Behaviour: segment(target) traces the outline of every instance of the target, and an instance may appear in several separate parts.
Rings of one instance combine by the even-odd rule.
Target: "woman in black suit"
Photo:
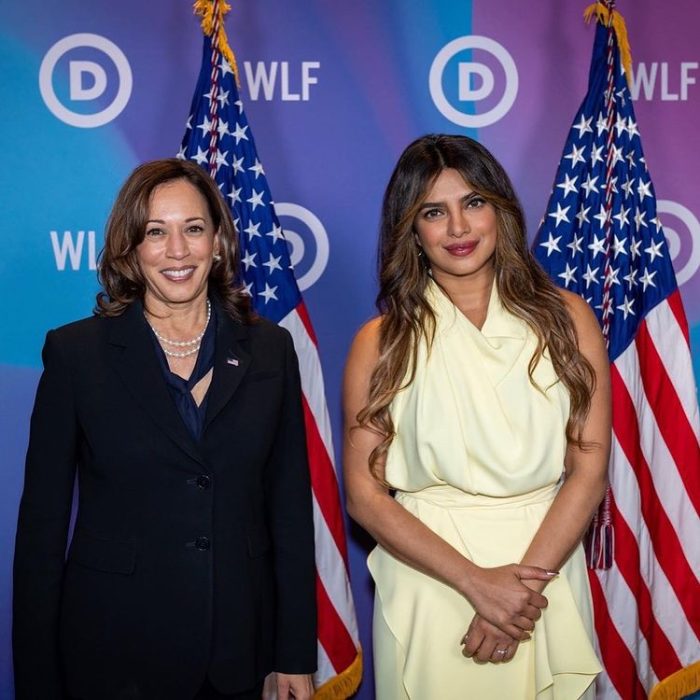
[[[15,552],[13,633],[16,697],[22,700],[77,698],[84,700],[191,700],[195,698],[260,698],[263,677],[276,670],[279,698],[309,698],[316,661],[316,624],[312,510],[298,368],[291,338],[285,330],[252,315],[244,289],[237,283],[238,247],[234,224],[214,182],[195,164],[171,158],[137,167],[120,191],[108,224],[100,270],[102,286],[94,316],[49,332],[43,352],[44,368],[33,413]],[[78,505],[73,538],[66,553],[76,468],[78,477]]]

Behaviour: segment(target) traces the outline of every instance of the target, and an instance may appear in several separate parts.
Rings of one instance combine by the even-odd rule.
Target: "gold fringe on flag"
[[[229,4],[223,0],[196,0],[193,6],[193,10],[195,14],[201,17],[201,27],[203,32],[212,38],[212,43],[216,46],[230,66],[234,74],[238,86],[240,87],[239,77],[237,63],[233,52],[228,43],[223,21],[224,17],[231,9]]]
[[[623,16],[615,10],[611,10],[606,6],[604,2],[598,1],[588,6],[584,12],[584,18],[587,23],[590,22],[594,15],[601,24],[610,25],[610,16],[612,12],[612,23],[616,36],[620,52],[622,65],[625,72],[628,83],[631,87],[631,66],[632,64],[631,53],[626,26]]]
[[[649,700],[672,700],[685,697],[700,689],[700,660],[672,674],[658,683],[652,690],[649,696]]]
[[[358,648],[358,653],[351,665],[339,674],[331,678],[315,691],[314,696],[314,700],[343,700],[348,698],[356,692],[359,686],[362,676],[362,651]]]

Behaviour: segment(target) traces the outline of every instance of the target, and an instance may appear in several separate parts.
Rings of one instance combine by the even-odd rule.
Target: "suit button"
[[[210,477],[206,475],[199,475],[196,480],[196,484],[200,489],[205,490],[209,488],[211,483]]]
[[[210,549],[210,539],[204,536],[201,536],[196,538],[195,542],[195,546],[197,550],[205,551]]]

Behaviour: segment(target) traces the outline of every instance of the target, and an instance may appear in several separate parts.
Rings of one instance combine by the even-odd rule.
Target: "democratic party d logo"
[[[469,128],[479,128],[495,123],[507,113],[514,103],[518,89],[518,73],[514,60],[506,49],[492,38],[470,35],[457,38],[446,45],[438,52],[430,68],[429,79],[430,94],[438,110],[448,119],[457,125]],[[486,111],[474,113],[474,105],[488,98],[496,89],[497,80],[493,70],[487,64],[471,60],[457,60],[455,69],[453,58],[463,52],[470,52],[475,49],[490,53],[500,65],[505,77],[505,85],[502,89],[502,95],[496,104]],[[444,80],[452,80],[456,78],[458,90],[457,105],[451,103],[445,93]]]
[[[39,86],[42,97],[49,110],[60,120],[74,127],[91,128],[104,125],[116,118],[126,106],[130,97],[133,83],[132,72],[126,56],[115,43],[97,34],[79,33],[65,37],[54,44],[45,55],[39,70]],[[57,94],[54,84],[56,74],[65,70],[67,64],[68,100],[64,96],[62,101]],[[100,62],[81,57],[81,50],[91,49],[90,58],[99,58]],[[103,96],[113,96],[105,107]],[[75,57],[62,60],[69,52],[73,52]],[[116,69],[116,77],[108,78]],[[110,85],[110,80],[116,81],[117,85]],[[75,111],[79,104],[83,109]],[[95,106],[94,111],[89,108]]]
[[[309,289],[322,275],[327,265],[329,258],[329,240],[325,227],[321,221],[314,213],[298,204],[283,202],[275,203],[275,210],[281,221],[285,237],[289,246],[291,263],[295,270],[298,285],[301,292]]]
[[[700,267],[700,223],[692,211],[678,202],[667,200],[657,200],[657,215],[663,214],[676,219],[684,225],[685,231],[681,228],[680,233],[674,228],[669,225],[667,216],[663,216],[663,229],[669,248],[669,253],[673,261],[678,285],[682,285],[692,278]]]

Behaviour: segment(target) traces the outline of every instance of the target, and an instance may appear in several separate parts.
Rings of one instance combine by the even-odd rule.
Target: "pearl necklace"
[[[193,340],[179,341],[171,340],[161,335],[152,324],[148,323],[154,334],[159,341],[164,352],[167,356],[177,358],[185,358],[194,355],[200,350],[202,337],[203,338],[211,318],[211,304],[209,299],[207,299],[207,317],[202,331]],[[167,344],[180,348],[189,348],[181,352],[170,350],[164,346]]]

